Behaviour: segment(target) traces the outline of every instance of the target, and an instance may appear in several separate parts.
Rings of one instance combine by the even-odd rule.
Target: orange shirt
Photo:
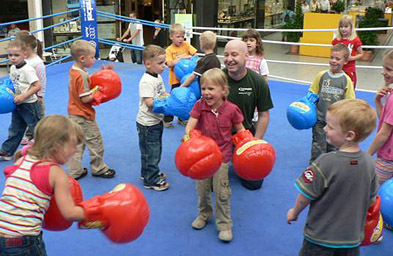
[[[70,70],[69,74],[70,78],[69,83],[69,88],[68,86],[69,91],[68,114],[71,115],[82,116],[90,120],[95,120],[95,111],[90,103],[86,104],[82,102],[81,97],[85,96],[90,95],[90,78],[87,72],[74,66]]]
[[[193,46],[186,41],[185,41],[178,47],[173,44],[170,45],[166,50],[166,62],[173,61],[175,60],[177,56],[186,55],[195,55],[197,51]],[[180,83],[180,82],[177,78],[174,71],[174,67],[170,67],[169,78],[169,84],[172,85]]]

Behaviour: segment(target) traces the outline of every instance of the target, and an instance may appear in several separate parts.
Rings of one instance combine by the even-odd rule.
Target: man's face
[[[245,43],[239,40],[234,40],[229,42],[228,42],[226,46],[225,45],[224,56],[224,63],[230,74],[238,74],[245,71],[246,69],[246,61],[248,56],[247,49]]]

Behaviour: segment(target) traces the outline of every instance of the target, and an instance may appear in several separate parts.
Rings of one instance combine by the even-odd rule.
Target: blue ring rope
[[[56,47],[61,46],[65,44],[67,44],[77,40],[82,39],[82,36],[80,36],[75,38],[74,38],[60,43],[55,45],[50,46],[43,49],[45,51],[52,49]]]
[[[49,67],[58,63],[64,60],[68,59],[72,57],[73,56],[70,55],[66,56],[60,59],[50,63],[45,66]]]
[[[126,22],[137,21],[144,25],[151,26],[166,28],[170,28],[170,25],[165,24],[161,23],[157,23],[145,20],[142,20],[119,15],[105,12],[99,11],[97,11],[98,16],[104,16],[102,17],[112,18]]]
[[[114,45],[118,45],[123,47],[126,48],[138,50],[142,50],[146,47],[142,46],[139,46],[125,43],[116,41],[109,40],[103,39],[98,39],[99,42],[105,44]]]
[[[30,19],[21,20],[13,22],[1,23],[0,22],[0,26],[7,26],[13,24],[17,24],[26,22],[31,21],[47,18],[61,15],[77,11],[79,11],[79,9],[73,9],[68,11],[55,14],[48,15],[40,17],[38,17]]]

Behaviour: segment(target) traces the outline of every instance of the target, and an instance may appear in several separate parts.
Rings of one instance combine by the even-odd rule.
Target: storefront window
[[[264,28],[277,28],[281,27],[282,19],[282,14],[286,7],[283,0],[266,0],[265,5],[265,20],[264,24],[265,24]]]

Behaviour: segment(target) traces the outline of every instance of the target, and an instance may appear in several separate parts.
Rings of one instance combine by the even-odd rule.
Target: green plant
[[[366,8],[366,12],[364,17],[359,23],[359,28],[369,28],[378,27],[382,26],[382,22],[379,20],[384,18],[384,13],[382,9],[381,9],[370,7]],[[367,45],[375,45],[379,44],[378,38],[377,31],[360,31],[359,30],[358,35],[364,46],[364,49],[367,50],[366,44]],[[372,51],[374,50],[372,49],[367,49]]]
[[[303,28],[303,24],[304,16],[302,10],[300,0],[298,3],[297,1],[295,8],[295,12],[294,17],[292,21],[286,23],[283,27],[285,29],[301,29]],[[299,42],[302,35],[302,32],[284,32],[284,34],[286,37],[288,42]]]
[[[338,1],[334,3],[331,7],[331,9],[335,11],[337,13],[341,13],[345,10],[345,6],[343,1],[342,0],[338,0]]]

